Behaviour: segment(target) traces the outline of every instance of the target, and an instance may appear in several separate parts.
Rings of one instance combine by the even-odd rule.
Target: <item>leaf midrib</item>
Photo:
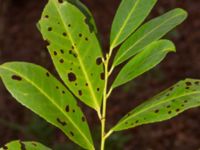
[[[94,92],[92,89],[92,83],[91,83],[89,78],[87,74],[87,72],[84,65],[83,66],[83,62],[80,55],[79,56],[79,51],[78,51],[76,46],[74,46],[74,49],[78,55],[79,57],[77,58],[79,62],[82,69],[83,74],[84,74],[87,81],[90,93],[91,93],[92,99],[94,102],[96,106],[96,109],[98,112],[100,107],[98,101]],[[53,1],[57,11],[59,14],[63,25],[68,34],[69,38],[69,39],[73,45],[75,44],[75,43],[66,25],[65,26],[65,22],[62,20],[64,20],[62,16],[62,12],[61,14],[58,7],[57,6],[57,5],[55,1]]]
[[[140,0],[137,0],[137,1],[134,6],[131,10],[131,11],[125,20],[124,23],[120,29],[120,31],[118,33],[111,46],[111,48],[112,50],[114,46],[119,38],[120,35],[124,29],[127,24],[127,23],[131,17],[133,12],[134,12],[135,8],[137,7]]]
[[[20,73],[14,70],[4,66],[0,66],[0,68],[2,68],[6,70],[10,71],[19,75],[24,79],[31,84],[37,89],[48,99],[49,99],[50,102],[57,107],[57,109],[61,111],[64,115],[73,125],[82,136],[89,144],[90,145],[92,145],[88,139],[87,136],[86,138],[84,133],[83,133],[69,116],[67,116],[63,109],[59,107],[60,106],[56,104],[52,98],[48,96],[49,95],[38,86],[33,82]]]
[[[200,94],[200,91],[196,92],[192,92],[188,94],[184,94],[180,96],[176,97],[174,97],[164,100],[166,101],[160,101],[162,102],[158,103],[155,105],[152,104],[151,106],[146,108],[147,109],[141,109],[143,110],[136,112],[138,113],[135,113],[129,117],[125,118],[127,119],[122,120],[122,122],[120,122],[120,124],[126,121],[131,119],[136,116],[144,112],[149,110],[150,109],[159,105],[161,105],[170,101],[174,99],[176,99],[187,96],[195,94]],[[116,128],[114,127],[112,130],[113,130]],[[118,126],[117,124],[116,127]]]
[[[143,38],[146,38],[148,36],[154,31],[159,28],[161,27],[159,26],[161,26],[170,20],[178,16],[182,15],[182,13],[180,13],[168,19],[165,20],[167,21],[165,21],[149,32],[143,36],[144,37],[139,40],[125,51],[124,52],[124,53],[117,58],[114,64],[115,67],[116,63],[116,61],[117,63],[119,59],[120,60],[124,55],[130,51],[130,49],[131,49],[136,45],[143,40],[145,39]]]

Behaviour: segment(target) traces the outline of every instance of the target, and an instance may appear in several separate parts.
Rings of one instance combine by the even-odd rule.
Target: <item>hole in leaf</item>
[[[22,79],[20,76],[16,75],[12,75],[12,79],[14,80],[21,81]]]
[[[55,119],[57,120],[57,122],[63,126],[67,125],[66,124],[66,122],[65,121],[61,121],[61,119],[59,118]]]
[[[68,75],[68,79],[71,83],[72,82],[76,81],[76,75],[72,72],[71,71]]]

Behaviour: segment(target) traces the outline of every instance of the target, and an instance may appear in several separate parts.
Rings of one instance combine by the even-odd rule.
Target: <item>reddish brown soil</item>
[[[115,123],[132,108],[139,104],[143,101],[176,82],[187,77],[196,78],[200,78],[200,1],[196,0],[169,0],[167,1],[159,1],[151,16],[152,17],[156,16],[170,9],[177,7],[185,8],[189,13],[189,19],[180,26],[175,31],[167,36],[177,44],[177,53],[171,54],[155,69],[132,82],[114,91],[109,101],[108,108],[108,121],[111,126]],[[46,49],[39,32],[37,30],[35,24],[39,20],[42,9],[45,5],[45,1],[27,0],[11,0],[4,12],[2,8],[4,2],[0,0],[0,13],[3,12],[0,16],[0,63],[17,60],[33,62],[41,65],[55,72]],[[188,111],[169,121],[138,127],[125,132],[123,136],[132,135],[132,138],[125,145],[123,149],[128,150],[198,150],[200,147],[200,108],[196,108]],[[0,85],[0,145],[14,139],[30,139],[37,140],[37,136],[31,135],[26,136],[27,131],[22,129],[29,124],[33,114],[16,102],[5,89],[2,83]],[[101,41],[104,45],[104,49],[108,49],[108,42],[111,23],[116,9],[121,0],[84,0],[84,2],[92,11],[96,20],[100,33]],[[56,142],[63,143],[67,140],[62,133],[55,129],[55,138],[49,138],[51,145],[55,145]],[[92,127],[95,127],[94,123],[100,123],[95,119],[96,115],[92,110],[85,109],[87,113],[90,117],[88,118]],[[111,149],[117,149],[114,145]],[[16,124],[21,126],[16,126]]]

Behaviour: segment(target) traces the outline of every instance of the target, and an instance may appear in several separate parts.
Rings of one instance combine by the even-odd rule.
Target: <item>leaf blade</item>
[[[83,102],[94,109],[100,112],[100,108],[102,99],[102,94],[104,86],[104,80],[99,80],[103,71],[103,63],[97,63],[102,57],[101,49],[98,41],[94,32],[91,32],[88,26],[84,21],[87,18],[75,6],[65,1],[61,4],[54,0],[50,0],[46,6],[43,13],[42,17],[39,23],[40,25],[42,35],[44,39],[49,41],[51,43],[48,47],[51,56],[53,60],[55,66],[61,78],[72,92]],[[51,32],[48,31],[47,27],[53,27]],[[70,80],[70,75],[74,79]],[[49,17],[45,18],[48,13]],[[59,17],[54,18],[55,15]],[[56,24],[58,22],[61,24]]]
[[[133,56],[141,51],[142,51],[142,49],[154,41],[159,39],[163,36],[168,32],[181,23],[186,19],[187,15],[186,11],[182,9],[178,8],[175,9],[170,11],[161,16],[158,17],[146,23],[137,30],[134,34],[130,36],[124,44],[123,43],[116,55],[114,61],[114,66],[116,66],[120,64]]]
[[[161,62],[169,52],[175,51],[175,46],[171,41],[165,40],[160,40],[150,44],[146,47],[143,50],[143,51],[131,59],[122,69],[115,80],[112,86],[112,88],[115,88],[129,81],[134,79],[145,72],[151,69]]]
[[[85,148],[91,149],[93,148],[93,144],[91,136],[87,122],[85,121],[85,117],[81,110],[77,105],[77,103],[75,99],[67,89],[58,81],[46,70],[39,66],[28,63],[14,62],[10,63],[6,63],[0,66],[0,74],[4,84],[8,90],[16,99],[19,102],[27,107],[50,123],[59,128],[73,141],[81,146]]]
[[[26,150],[24,149],[29,150],[51,150],[51,149],[45,146],[44,145],[37,142],[32,142],[34,141],[29,142],[25,141],[15,140],[17,141],[13,141],[8,143],[1,148],[0,149],[1,150],[14,150],[12,149],[17,150],[21,150],[23,149]]]
[[[111,49],[115,48],[117,46],[125,40],[129,35],[133,33],[135,29],[141,25],[141,24],[150,12],[153,7],[157,1],[158,0],[147,0],[149,1],[143,0],[123,0],[120,5],[114,18],[114,19],[111,30],[110,44]]]
[[[188,109],[200,106],[200,80],[191,79],[188,79],[181,81],[176,84],[170,88],[162,92],[151,99],[145,102],[137,107],[131,111],[125,116],[119,122],[112,130],[115,131],[125,130],[126,129],[135,127],[144,124],[152,123],[167,120],[175,116]]]

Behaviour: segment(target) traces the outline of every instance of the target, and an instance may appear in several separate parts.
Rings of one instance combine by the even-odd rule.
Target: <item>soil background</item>
[[[200,0],[159,0],[156,6],[148,19],[155,17],[173,8],[178,7],[184,8],[188,11],[189,15],[188,19],[180,26],[168,34],[167,37],[175,42],[177,47],[177,53],[169,54],[163,62],[154,69],[133,81],[115,90],[110,98],[108,106],[108,125],[112,126],[125,114],[133,108],[145,100],[180,80],[187,78],[200,78]],[[47,1],[41,0],[0,0],[0,63],[11,61],[27,61],[42,65],[56,74],[42,38],[35,25],[39,19],[43,8]],[[200,108],[196,108],[187,111],[172,119],[161,123],[146,125],[120,133],[114,134],[107,142],[107,149],[132,150],[196,150],[200,149]],[[63,150],[67,149],[78,150],[79,148],[71,143],[62,132],[56,129],[16,102],[6,90],[2,83],[0,83],[0,145],[15,139],[40,141],[56,150]],[[121,0],[82,0],[90,9],[94,15],[100,35],[101,42],[103,43],[104,53],[108,48],[110,29],[114,14]],[[95,139],[99,139],[99,135],[95,133],[99,130],[99,122],[96,118],[95,112],[83,106],[85,113],[89,116],[88,119]]]

